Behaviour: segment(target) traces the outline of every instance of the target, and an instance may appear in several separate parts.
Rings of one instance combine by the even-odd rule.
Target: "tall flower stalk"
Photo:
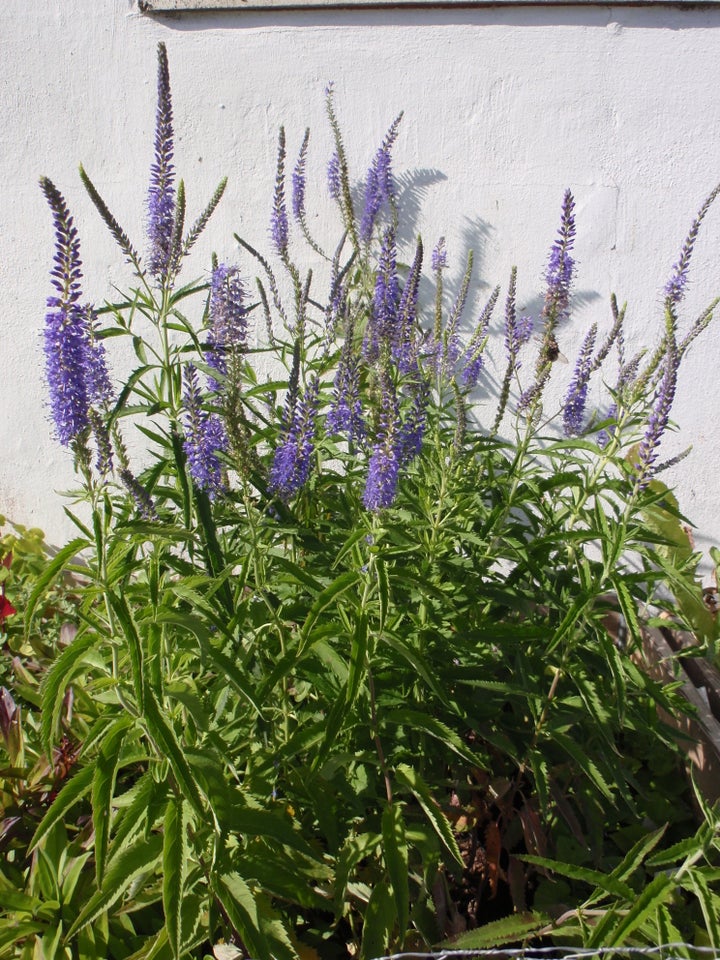
[[[183,422],[185,435],[184,450],[187,457],[189,470],[192,478],[199,488],[213,498],[220,494],[224,487],[221,462],[219,454],[227,448],[227,439],[224,427],[218,415],[209,413],[203,408],[197,373],[193,364],[186,364],[184,375],[185,384]]]
[[[106,364],[104,347],[94,336],[94,313],[91,307],[80,304],[82,272],[79,237],[63,196],[51,181],[44,177],[39,183],[52,212],[55,231],[56,249],[50,280],[57,294],[48,298],[44,338],[47,383],[49,389],[51,413],[59,442],[66,447],[81,439],[90,425],[90,405],[107,403],[113,395]]]
[[[535,379],[531,387],[524,391],[520,399],[520,410],[527,410],[540,399],[558,354],[558,347],[556,337],[556,329],[559,323],[567,317],[575,265],[571,252],[575,237],[574,199],[570,190],[566,190],[562,204],[561,223],[556,241],[552,245],[545,274],[546,284],[545,300],[542,313],[542,341],[536,364]]]
[[[148,268],[151,275],[161,284],[167,278],[171,265],[176,208],[175,173],[173,162],[174,148],[173,114],[167,54],[165,44],[161,42],[158,47],[157,100],[154,152],[147,202],[148,222],[147,228],[150,245]]]

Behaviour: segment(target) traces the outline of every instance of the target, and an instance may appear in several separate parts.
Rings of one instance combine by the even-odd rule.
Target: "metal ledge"
[[[604,7],[627,6],[661,6],[694,8],[720,6],[720,0],[603,0],[535,0],[138,0],[139,10],[147,14],[216,11],[231,11],[274,8],[279,9],[346,7],[430,7],[435,8],[460,7],[538,6],[600,6]]]

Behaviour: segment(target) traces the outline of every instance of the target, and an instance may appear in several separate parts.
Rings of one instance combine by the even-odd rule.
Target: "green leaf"
[[[313,603],[307,615],[302,631],[298,653],[298,659],[302,654],[305,647],[309,641],[313,626],[321,615],[333,602],[337,598],[359,582],[359,574],[355,571],[347,571],[342,574],[320,593]]]
[[[514,854],[518,859],[539,866],[566,877],[584,882],[594,887],[596,886],[608,893],[615,896],[632,900],[635,894],[631,887],[617,879],[600,871],[533,855]]]
[[[255,695],[253,680],[244,672],[240,666],[215,647],[210,637],[209,632],[203,623],[195,618],[181,616],[169,611],[161,610],[158,614],[158,620],[164,623],[172,623],[189,630],[196,636],[203,655],[208,658],[240,694],[253,708],[259,717],[262,713],[262,709]],[[188,621],[197,621],[197,629],[193,628],[193,623]]]
[[[720,902],[720,897],[712,893],[700,869],[690,868],[687,879],[682,883],[686,890],[691,886],[699,902],[705,923],[705,927],[711,946],[717,949],[720,945],[720,925],[718,921]]]
[[[168,937],[175,960],[179,960],[183,940],[181,910],[183,901],[188,859],[186,807],[181,798],[173,797],[168,804],[164,823],[162,900]]]
[[[627,586],[620,577],[615,576],[612,579],[613,586],[617,594],[621,609],[629,632],[634,642],[638,645],[642,643],[642,633],[637,615],[636,605]]]
[[[667,824],[641,837],[633,846],[612,872],[612,877],[623,882],[630,878],[635,871],[640,867],[647,856],[659,843],[667,828]]]
[[[312,847],[305,838],[302,833],[283,810],[254,808],[235,802],[226,817],[225,824],[233,833],[244,835],[249,838],[262,837],[295,849],[307,856],[316,858]]]
[[[377,574],[378,589],[380,602],[380,613],[379,634],[384,630],[385,624],[390,606],[390,594],[388,578],[386,566],[382,557],[378,556],[375,561],[375,565]]]
[[[374,886],[365,912],[360,953],[360,960],[372,960],[385,954],[395,923],[395,903],[388,884],[380,880]]]
[[[674,885],[672,879],[664,874],[659,874],[637,895],[627,904],[623,901],[623,907],[630,906],[622,915],[613,910],[604,915],[594,928],[587,942],[588,947],[606,947],[617,946],[627,943],[629,937],[647,918],[654,914],[657,908],[671,897]]]
[[[391,724],[406,725],[413,730],[423,731],[438,740],[470,764],[481,768],[487,765],[487,759],[477,755],[467,748],[460,737],[448,726],[437,718],[416,710],[404,708],[383,711],[383,721]]]
[[[586,753],[584,749],[568,736],[555,729],[547,735],[571,756],[586,775],[608,801],[615,805],[615,798],[610,788],[604,779],[592,757]]]
[[[90,545],[88,540],[84,538],[77,538],[60,550],[39,575],[35,581],[35,585],[26,604],[24,619],[24,629],[26,637],[29,635],[31,624],[40,603],[45,592],[52,582],[76,555]]]
[[[129,848],[119,853],[108,865],[102,887],[92,896],[73,923],[67,934],[68,938],[93,921],[102,913],[110,908],[129,888],[140,876],[152,870],[161,857],[162,849],[162,836],[153,835],[148,839],[141,837]]]
[[[345,699],[345,704],[349,709],[355,703],[362,680],[366,672],[366,661],[368,641],[368,628],[367,615],[362,612],[357,616],[350,653],[350,662]]]
[[[474,930],[469,931],[452,940],[443,941],[441,947],[461,950],[477,950],[490,949],[519,941],[523,941],[542,930],[548,923],[547,918],[534,912],[513,915],[488,923]]]
[[[234,930],[239,934],[250,956],[255,960],[272,960],[270,946],[260,926],[257,907],[252,891],[239,874],[233,872],[216,879],[214,885],[214,892]]]
[[[52,756],[52,747],[58,727],[66,690],[73,676],[82,666],[84,656],[96,644],[96,637],[90,632],[75,637],[72,642],[60,655],[51,666],[42,684],[42,705],[40,721],[40,731],[42,743],[47,756]]]
[[[167,758],[182,794],[191,804],[203,822],[207,816],[207,812],[204,808],[199,787],[185,758],[172,728],[161,712],[151,691],[146,688],[144,721],[149,735],[156,745],[161,755]]]
[[[62,788],[49,809],[38,826],[29,846],[30,853],[54,825],[59,822],[66,812],[82,797],[91,789],[96,764],[91,763],[79,770]]]
[[[409,788],[415,796],[438,835],[448,851],[460,866],[464,868],[464,863],[450,823],[437,805],[428,788],[418,773],[408,765],[400,764],[395,772],[398,781]]]
[[[383,854],[391,885],[399,927],[398,936],[398,943],[402,944],[405,938],[409,917],[409,885],[408,852],[402,811],[398,803],[386,805],[382,817]]]
[[[95,766],[92,788],[92,812],[95,835],[95,859],[96,875],[98,886],[102,883],[107,855],[115,780],[123,742],[133,721],[128,717],[122,716],[111,724],[104,734]]]
[[[129,608],[123,596],[108,590],[106,596],[123,630],[128,646],[134,691],[138,709],[141,714],[144,710],[144,696],[145,686],[143,678],[143,659],[141,642],[136,626]]]
[[[112,859],[118,854],[130,837],[143,827],[147,819],[149,811],[155,808],[162,794],[168,787],[164,784],[158,784],[153,775],[154,770],[144,773],[127,793],[116,799],[116,806],[124,807],[121,820],[115,831],[109,855]],[[153,825],[149,824],[148,829]]]
[[[42,934],[46,929],[46,925],[32,921],[18,921],[14,919],[10,920],[0,919],[0,950],[19,944],[35,934]],[[6,956],[16,957],[22,955],[14,950]]]

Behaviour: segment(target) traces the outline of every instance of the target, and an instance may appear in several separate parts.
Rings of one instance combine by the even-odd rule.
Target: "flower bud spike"
[[[223,195],[227,185],[227,178],[223,178],[218,185],[209,202],[204,211],[196,221],[185,238],[182,248],[181,255],[183,257],[187,256],[193,246],[206,227],[211,217],[218,205]]]
[[[110,211],[81,164],[79,171],[81,180],[89,196],[119,247],[127,259],[133,266],[138,274],[143,273],[139,255],[133,246],[128,236]]]
[[[682,248],[680,257],[674,266],[671,275],[666,284],[664,291],[667,303],[677,307],[684,297],[688,278],[689,267],[700,226],[710,207],[720,192],[720,185],[719,183],[705,200],[691,226]]]
[[[288,256],[289,229],[285,198],[285,159],[286,155],[284,127],[281,127],[279,133],[276,174],[273,205],[270,228],[271,239],[277,253],[283,260],[287,260]]]

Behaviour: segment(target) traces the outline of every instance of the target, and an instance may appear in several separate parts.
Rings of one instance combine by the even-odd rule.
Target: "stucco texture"
[[[445,234],[457,284],[468,242],[477,249],[473,291],[478,302],[518,264],[520,305],[537,310],[546,255],[557,227],[563,190],[570,186],[576,196],[578,277],[572,322],[561,330],[561,348],[571,361],[590,322],[608,327],[610,292],[628,302],[628,352],[651,343],[662,319],[662,289],[695,212],[720,177],[720,7],[528,6],[280,11],[146,16],[129,0],[4,0],[0,7],[0,280],[2,295],[0,511],[20,522],[43,527],[56,545],[72,532],[57,491],[73,486],[71,458],[52,438],[43,383],[42,330],[53,245],[51,218],[37,182],[47,174],[66,196],[80,231],[87,295],[100,303],[129,281],[128,269],[80,184],[76,167],[81,161],[137,245],[143,246],[144,205],[152,153],[156,43],[166,41],[170,62],[177,137],[176,164],[187,185],[189,219],[197,215],[222,175],[230,177],[227,193],[186,275],[206,276],[211,249],[251,270],[235,249],[233,230],[260,246],[266,245],[278,127],[285,124],[291,158],[311,126],[309,206],[312,229],[332,239],[338,227],[328,212],[323,174],[332,145],[324,110],[324,87],[332,79],[353,173],[360,179],[392,119],[405,110],[393,161],[410,222],[403,239],[420,230],[428,247]],[[698,547],[720,543],[720,516],[716,509],[719,326],[693,348],[682,369],[674,415],[682,430],[664,445],[668,456],[692,443],[692,456],[666,476],[677,487],[681,507],[698,527]],[[683,326],[720,290],[720,202],[708,216],[698,241]]]

